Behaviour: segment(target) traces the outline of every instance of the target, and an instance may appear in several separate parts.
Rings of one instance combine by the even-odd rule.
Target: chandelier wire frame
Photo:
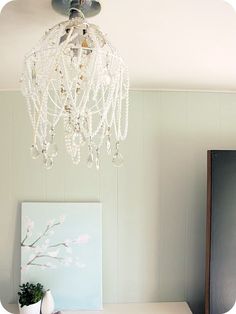
[[[129,93],[129,78],[128,71],[122,59],[116,50],[97,26],[86,21],[82,12],[77,10],[79,16],[67,21],[58,24],[45,33],[38,45],[25,57],[22,79],[22,91],[27,101],[29,115],[33,129],[33,143],[31,149],[32,158],[36,159],[41,156],[46,169],[52,168],[54,159],[57,155],[56,132],[59,121],[63,121],[65,143],[66,149],[74,164],[79,164],[82,149],[87,147],[87,166],[92,167],[94,163],[99,170],[100,165],[100,156],[103,145],[109,155],[113,152],[112,160],[115,166],[121,166],[123,162],[123,157],[120,152],[120,142],[126,138],[128,130]]]

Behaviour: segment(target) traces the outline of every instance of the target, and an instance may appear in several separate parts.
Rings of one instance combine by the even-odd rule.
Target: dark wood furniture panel
[[[207,212],[206,267],[205,302],[205,314],[222,314],[230,310],[234,305],[236,298],[236,151],[208,151],[208,183]]]

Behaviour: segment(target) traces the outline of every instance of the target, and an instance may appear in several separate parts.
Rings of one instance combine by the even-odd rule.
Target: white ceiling
[[[96,17],[90,20],[100,25],[103,31],[109,34],[109,38],[118,49],[129,67],[132,89],[207,90],[229,90],[236,91],[236,13],[230,5],[221,0],[151,0],[147,1],[135,0],[102,0],[102,12]],[[5,5],[0,16],[0,89],[18,89],[23,55],[31,49],[47,29],[65,18],[52,11],[50,0],[15,0]]]

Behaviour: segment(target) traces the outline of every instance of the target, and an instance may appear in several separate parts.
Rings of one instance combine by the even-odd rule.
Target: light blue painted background
[[[86,309],[90,310],[102,308],[102,274],[101,221],[101,204],[97,203],[22,203],[22,224],[21,237],[24,238],[26,232],[25,219],[28,216],[35,224],[32,237],[25,243],[31,243],[36,239],[38,234],[44,231],[49,220],[54,219],[58,222],[60,215],[66,215],[65,222],[61,225],[57,226],[52,229],[56,232],[49,237],[51,244],[62,242],[67,239],[75,239],[84,234],[88,234],[91,238],[87,244],[73,245],[71,255],[62,247],[59,255],[62,257],[66,256],[79,257],[80,263],[87,265],[83,269],[73,265],[68,267],[57,263],[58,267],[55,269],[47,269],[43,270],[38,267],[31,266],[27,272],[21,272],[21,282],[39,282],[43,284],[46,289],[51,289],[55,300],[56,308],[61,310],[66,309],[74,310],[77,309]],[[21,248],[21,264],[23,265],[32,253],[32,249]],[[53,252],[58,249],[52,249]],[[41,243],[45,241],[45,237]]]

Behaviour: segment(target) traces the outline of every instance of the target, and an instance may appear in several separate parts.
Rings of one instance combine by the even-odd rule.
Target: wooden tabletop
[[[61,313],[70,314],[192,314],[186,302],[176,302],[178,303],[173,302],[174,303],[147,303],[141,304],[137,303],[123,304],[105,304],[103,311],[64,311]],[[8,305],[4,307],[9,311],[14,314],[19,314],[17,305]]]

